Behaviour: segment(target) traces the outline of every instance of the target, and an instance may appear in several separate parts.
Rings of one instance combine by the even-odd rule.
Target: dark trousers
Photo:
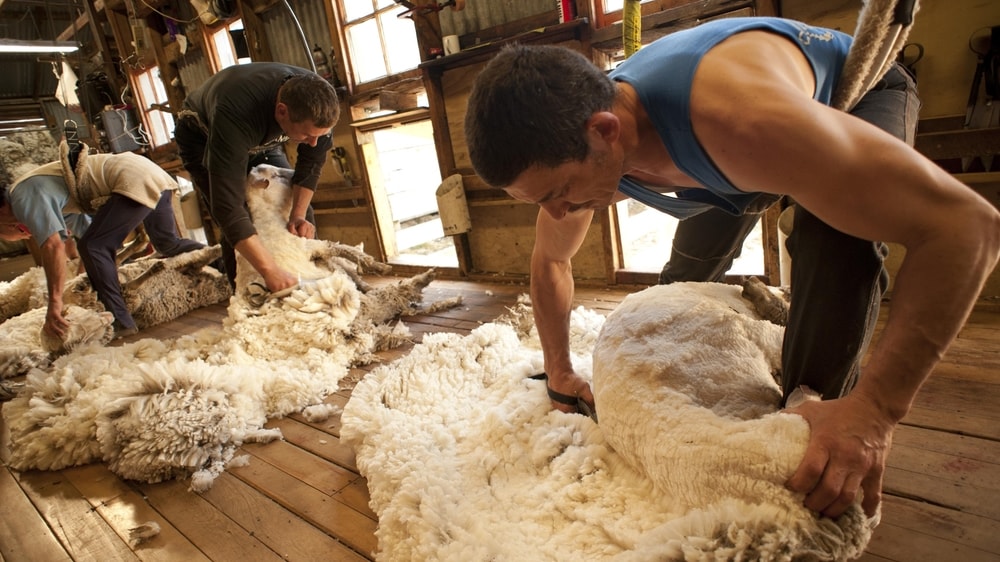
[[[184,168],[189,174],[202,204],[210,213],[217,224],[221,224],[211,211],[211,186],[208,169],[204,164],[207,141],[207,136],[195,120],[191,117],[178,119],[175,127],[174,136]],[[254,167],[261,164],[267,164],[288,169],[292,168],[282,147],[276,147],[265,151],[249,155],[247,174]],[[220,242],[224,269],[231,287],[235,288],[236,268],[236,259],[234,245],[222,232]],[[315,226],[314,210],[311,205],[307,208],[306,219]],[[249,216],[249,209],[244,204]]]
[[[164,256],[169,257],[205,247],[199,242],[178,237],[171,200],[173,191],[163,191],[155,209],[151,209],[125,196],[115,193],[97,211],[90,226],[78,241],[78,249],[90,282],[104,306],[125,329],[136,327],[123,299],[116,260],[116,253],[129,233],[142,223],[155,250]]]
[[[860,362],[867,348],[878,313],[881,299],[888,286],[888,276],[883,264],[887,249],[884,244],[856,238],[834,229],[798,205],[793,227],[786,244],[792,261],[790,310],[782,350],[782,385],[785,398],[800,385],[806,385],[828,399],[843,396],[854,386],[860,373]],[[745,238],[759,218],[757,210],[742,216],[732,216],[720,210],[713,210],[679,222],[671,256],[661,275],[661,283],[684,281],[720,281],[738,254]],[[911,144],[915,134],[919,105],[913,78],[897,64],[859,103],[850,113]]]

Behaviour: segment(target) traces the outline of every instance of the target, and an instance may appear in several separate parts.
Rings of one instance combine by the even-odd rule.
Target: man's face
[[[510,195],[518,200],[539,205],[556,220],[560,219],[567,214],[586,209],[599,210],[608,207],[613,201],[621,174],[621,163],[616,165],[610,153],[605,150],[593,150],[583,162],[568,162],[553,168],[535,166],[526,170],[511,185],[504,189]]]
[[[330,134],[332,127],[324,128],[318,127],[310,121],[294,122],[289,117],[287,106],[282,103],[278,103],[275,112],[275,117],[281,128],[291,141],[315,146],[319,137]]]

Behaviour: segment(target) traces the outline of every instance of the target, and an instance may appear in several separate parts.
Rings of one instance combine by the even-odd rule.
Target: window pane
[[[646,206],[634,200],[625,200],[616,204],[619,218],[619,227],[623,251],[623,265],[626,270],[659,273],[670,257],[672,243],[678,220],[666,214]],[[755,227],[745,240],[743,249],[727,273],[731,275],[762,275],[764,271],[764,260],[762,226],[759,220]]]
[[[437,205],[436,191],[441,179],[433,137],[433,128],[429,120],[399,125],[373,131],[372,137],[376,150],[381,179],[388,199],[394,225],[397,255],[389,257],[392,263],[427,266],[458,267],[458,262],[453,241],[444,235]]]
[[[376,19],[372,19],[347,28],[348,37],[356,81],[362,83],[383,77],[387,75]]]
[[[220,68],[226,68],[236,64],[236,58],[229,31],[225,26],[213,34],[213,41],[219,58]]]
[[[376,0],[377,9],[381,10],[382,9],[391,6],[395,3],[393,0]]]
[[[380,15],[379,19],[382,26],[388,52],[389,74],[395,74],[415,68],[420,64],[419,50],[413,20],[406,18],[399,18],[395,16],[403,9],[398,10],[391,10]]]
[[[623,265],[625,269],[636,271],[654,271],[658,273],[669,258],[673,236],[678,220],[672,217],[633,200],[625,200],[616,204],[619,218],[619,227],[623,253]]]
[[[605,0],[603,3],[603,13],[610,13],[616,11],[622,10],[624,5],[624,0]],[[641,0],[639,4],[644,4],[652,0]]]
[[[138,87],[138,105],[146,113],[150,129],[143,132],[152,146],[160,146],[169,143],[174,124],[173,117],[170,113],[150,108],[155,104],[168,104],[168,99],[159,66],[155,66],[136,76],[136,80]]]
[[[344,17],[345,21],[349,22],[374,13],[374,10],[372,0],[343,0],[345,11]]]

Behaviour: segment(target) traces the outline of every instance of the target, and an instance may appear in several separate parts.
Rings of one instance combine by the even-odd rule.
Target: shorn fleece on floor
[[[576,372],[593,379],[600,425],[583,416],[552,411],[542,382],[527,377],[542,371],[542,357],[535,330],[520,340],[514,327],[500,322],[485,324],[468,335],[430,334],[407,356],[375,370],[356,387],[343,415],[343,436],[356,448],[358,468],[368,480],[372,506],[379,517],[379,560],[591,560],[843,560],[859,556],[870,538],[872,524],[856,504],[837,520],[819,517],[802,507],[802,498],[782,486],[803,456],[809,427],[801,417],[776,411],[780,392],[772,374],[778,366],[782,328],[758,318],[736,287],[716,284],[677,284],[654,287],[628,297],[608,319],[580,307],[571,316],[571,344]]]

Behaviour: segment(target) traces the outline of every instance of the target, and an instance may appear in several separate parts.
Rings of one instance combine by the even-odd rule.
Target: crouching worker
[[[125,304],[117,272],[116,253],[128,235],[142,222],[155,250],[168,257],[204,247],[200,242],[178,237],[171,201],[172,193],[178,186],[171,176],[149,159],[132,153],[112,154],[88,154],[85,148],[78,152],[70,149],[64,140],[60,147],[61,160],[46,164],[18,178],[9,187],[0,185],[0,235],[9,240],[33,238],[40,245],[48,292],[48,307],[43,331],[63,340],[69,325],[63,315],[63,291],[67,275],[67,257],[64,241],[71,233],[76,239],[79,253],[89,279],[101,302],[114,315],[115,338],[136,333],[137,327]]]
[[[279,266],[260,240],[246,204],[246,181],[248,172],[259,163],[294,169],[292,209],[286,226],[289,232],[304,238],[314,238],[316,233],[311,201],[332,144],[331,132],[340,115],[340,106],[334,86],[313,72],[281,63],[262,62],[229,67],[215,74],[188,95],[178,116],[174,136],[185,168],[222,233],[221,245],[225,270],[231,285],[235,288],[237,250],[261,276],[269,292],[277,292],[296,285],[298,278]],[[290,165],[284,143],[296,145],[295,166]]]

